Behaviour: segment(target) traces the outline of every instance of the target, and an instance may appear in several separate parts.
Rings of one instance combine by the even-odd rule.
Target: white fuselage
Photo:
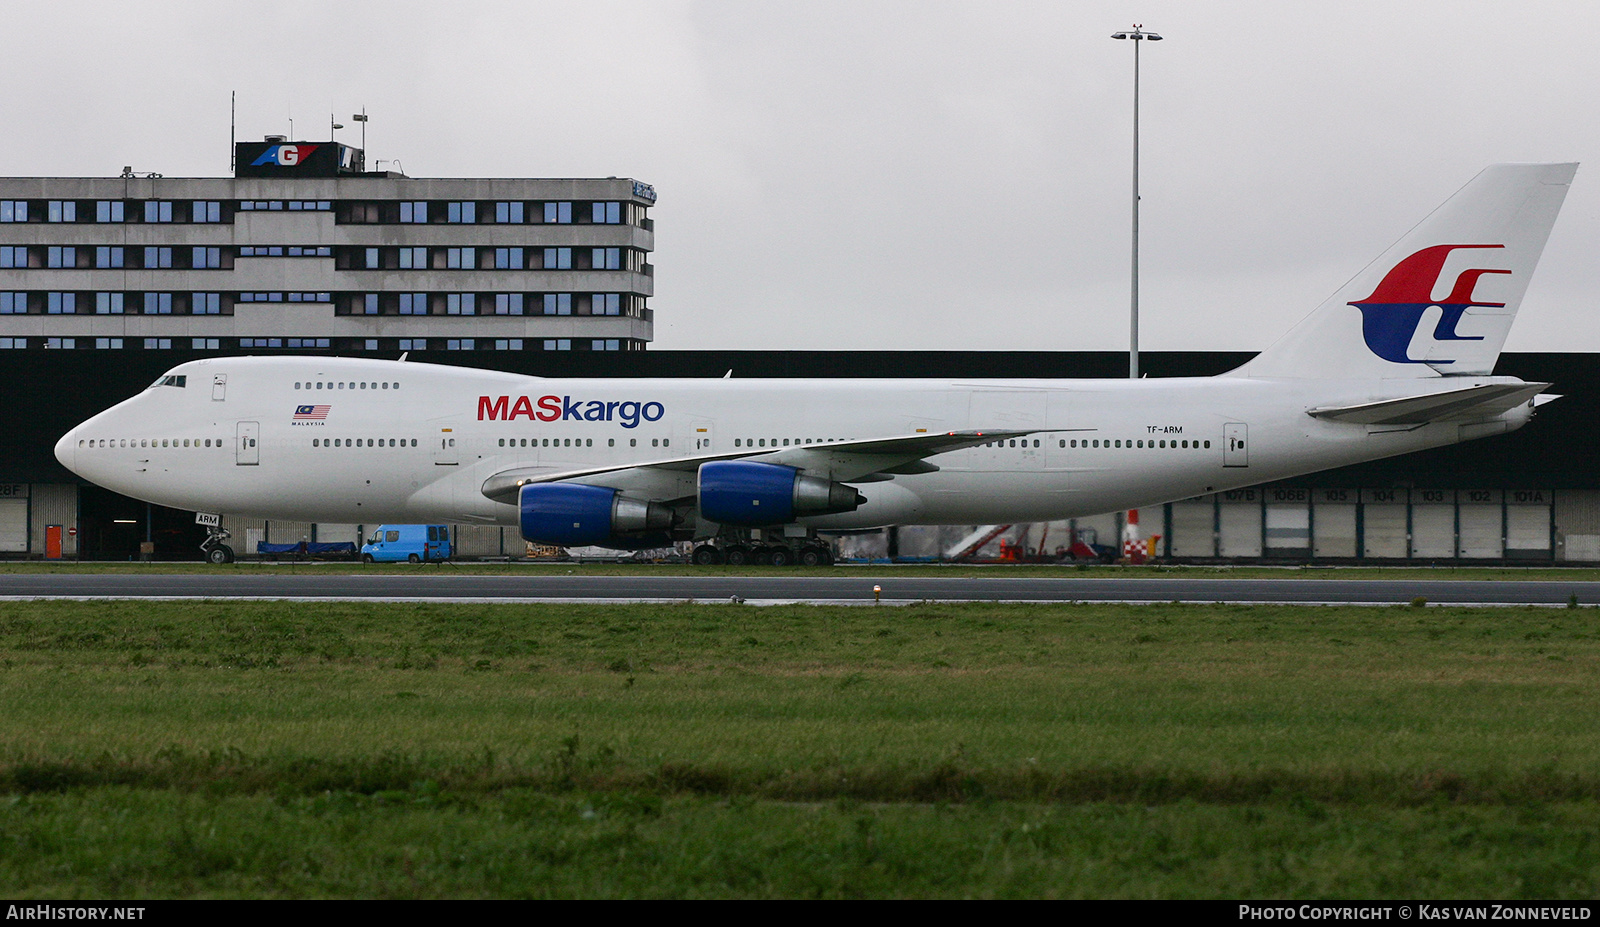
[[[336,523],[451,522],[516,525],[517,505],[485,496],[485,482],[503,472],[560,473],[735,453],[754,462],[792,447],[972,429],[1028,434],[926,458],[936,469],[858,483],[867,502],[854,512],[800,519],[814,528],[859,528],[893,524],[987,524],[1076,517],[1194,496],[1456,442],[1464,437],[1520,427],[1532,409],[1524,404],[1487,422],[1382,427],[1316,419],[1307,410],[1438,391],[1441,380],[1190,378],[1143,380],[1041,380],[547,379],[418,363],[319,357],[214,358],[182,364],[156,385],[85,422],[59,441],[57,455],[67,467],[99,485],[156,504],[204,512]],[[1503,377],[1457,378],[1455,385],[1518,382]]]

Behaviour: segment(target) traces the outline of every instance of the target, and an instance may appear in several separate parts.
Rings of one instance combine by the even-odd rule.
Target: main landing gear
[[[731,566],[758,565],[782,567],[794,565],[809,566],[827,566],[834,562],[832,550],[827,544],[814,536],[803,538],[785,538],[770,531],[768,536],[759,540],[746,537],[723,536],[695,547],[690,558],[692,563],[699,566],[726,564]]]
[[[208,537],[201,543],[200,548],[207,562],[216,565],[231,563],[235,561],[235,553],[232,547],[222,542],[231,537],[231,533],[219,526],[207,526]]]

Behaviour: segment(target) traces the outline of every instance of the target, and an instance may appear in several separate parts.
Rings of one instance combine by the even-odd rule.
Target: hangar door
[[[1171,503],[1170,512],[1169,553],[1175,557],[1216,557],[1215,528],[1216,513],[1214,496],[1207,496]]]
[[[1218,494],[1218,527],[1219,555],[1223,557],[1260,557],[1262,553],[1262,491],[1257,488],[1226,491]]]
[[[1313,553],[1315,557],[1353,558],[1357,556],[1357,491],[1346,489],[1324,489],[1313,491]]]
[[[1295,488],[1268,489],[1264,518],[1264,532],[1267,555],[1302,557],[1309,555],[1311,547],[1310,490]]]
[[[28,499],[24,498],[0,498],[0,552],[26,552],[28,548]]]
[[[1412,536],[1411,555],[1418,558],[1454,558],[1457,550],[1456,531],[1456,518],[1453,490],[1419,490],[1412,493]]]
[[[1457,492],[1459,534],[1458,555],[1463,558],[1498,559],[1504,555],[1502,493],[1498,490],[1481,490],[1461,490]]]
[[[1511,490],[1506,493],[1506,558],[1546,559],[1552,556],[1551,543],[1551,530],[1553,493],[1549,491]]]
[[[1363,490],[1361,494],[1362,536],[1362,557],[1371,558],[1398,559],[1405,558],[1408,552],[1407,491],[1402,489]]]

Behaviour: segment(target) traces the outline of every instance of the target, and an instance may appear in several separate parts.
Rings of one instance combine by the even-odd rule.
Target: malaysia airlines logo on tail
[[[1474,244],[1469,245],[1439,245],[1420,250],[1396,264],[1366,299],[1348,303],[1362,312],[1364,340],[1373,353],[1387,361],[1411,364],[1451,364],[1451,359],[1409,357],[1408,351],[1425,314],[1430,307],[1437,307],[1442,311],[1432,335],[1434,342],[1483,340],[1483,336],[1462,335],[1455,332],[1464,312],[1471,307],[1500,308],[1505,303],[1476,301],[1473,292],[1480,277],[1486,274],[1510,274],[1511,270],[1475,268],[1464,270],[1456,279],[1449,295],[1437,301],[1431,296],[1451,252],[1462,249],[1501,249],[1504,245]]]

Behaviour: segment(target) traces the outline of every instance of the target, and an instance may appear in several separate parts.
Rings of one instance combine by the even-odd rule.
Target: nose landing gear
[[[207,525],[208,537],[201,543],[200,548],[207,562],[216,565],[231,563],[235,561],[235,553],[232,547],[223,542],[231,537],[231,533],[218,525]]]

